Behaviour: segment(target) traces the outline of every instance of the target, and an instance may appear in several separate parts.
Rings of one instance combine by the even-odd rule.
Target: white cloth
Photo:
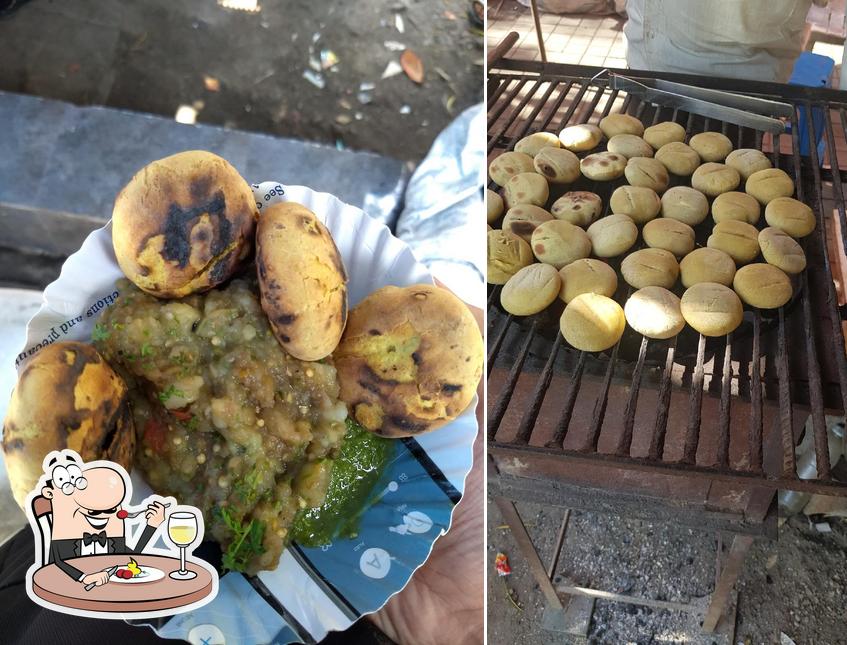
[[[414,172],[405,193],[405,207],[397,222],[397,236],[408,244],[419,261],[426,265],[430,272],[465,302],[483,308],[485,300],[486,239],[483,235],[485,211],[483,193],[486,177],[486,116],[483,104],[477,104],[467,109],[439,134],[427,155]]]
[[[803,31],[811,0],[627,0],[628,21],[624,29],[628,44],[627,59],[629,68],[783,82],[789,79],[796,59],[802,51]]]

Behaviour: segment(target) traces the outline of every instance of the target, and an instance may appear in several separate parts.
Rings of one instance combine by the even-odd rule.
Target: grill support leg
[[[494,497],[495,502],[503,518],[508,525],[514,538],[526,559],[527,563],[549,606],[558,610],[565,611],[562,603],[557,594],[545,567],[533,543],[513,502],[503,497]]]
[[[727,609],[732,609],[738,594],[734,589],[746,556],[754,540],[754,536],[734,534],[728,552],[723,554],[723,533],[718,531],[715,586],[714,592],[708,597],[708,604],[694,602],[686,604],[638,598],[591,589],[560,584],[558,588],[562,595],[558,594],[553,580],[565,538],[571,511],[566,509],[558,534],[554,552],[550,564],[546,567],[537,551],[513,501],[507,497],[495,496],[494,500],[504,520],[511,532],[546,600],[546,605],[543,618],[543,627],[548,630],[583,636],[587,635],[595,598],[599,598],[631,604],[653,606],[671,610],[690,612],[704,616],[702,624],[703,633],[726,635],[728,642],[734,642],[735,612]],[[751,506],[764,506],[765,495],[760,495],[762,499]]]
[[[566,596],[563,604],[552,583],[565,539],[570,513],[570,509],[565,509],[562,523],[559,530],[553,556],[549,566],[545,567],[519,514],[513,501],[503,497],[495,497],[494,500],[504,520],[509,526],[511,532],[526,560],[534,577],[546,599],[546,605],[543,618],[544,629],[580,636],[587,635],[594,603],[593,599],[579,596]]]
[[[753,537],[742,535],[734,535],[729,551],[724,560],[721,555],[719,543],[718,560],[720,573],[717,579],[715,589],[711,596],[710,603],[704,618],[702,628],[705,633],[710,633],[714,632],[719,620],[726,609],[728,601],[741,570],[745,558],[753,541]]]

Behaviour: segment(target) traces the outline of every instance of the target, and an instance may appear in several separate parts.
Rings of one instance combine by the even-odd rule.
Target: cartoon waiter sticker
[[[198,509],[153,495],[136,508],[127,506],[133,490],[128,474],[119,464],[107,461],[84,463],[76,451],[64,450],[48,454],[43,461],[44,473],[27,499],[27,514],[35,539],[36,558],[27,575],[27,592],[34,602],[54,610],[77,615],[112,618],[165,616],[183,612],[209,603],[217,594],[218,580],[216,571],[202,560],[186,557],[186,548],[202,540],[203,527],[202,514]],[[180,550],[150,547],[154,537],[167,520],[166,537]]]
[[[142,550],[164,520],[165,503],[153,501],[145,512],[147,524],[134,548],[127,547],[125,535],[125,519],[129,514],[120,508],[126,497],[127,489],[120,473],[111,466],[87,467],[84,475],[74,455],[52,455],[47,464],[51,476],[41,491],[41,496],[51,502],[52,520],[50,560],[73,579],[85,584],[104,585],[110,578],[107,571],[97,571],[86,574],[67,562],[71,558],[90,555],[135,553]]]

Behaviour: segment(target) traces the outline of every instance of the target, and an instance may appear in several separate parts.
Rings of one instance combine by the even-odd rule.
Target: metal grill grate
[[[847,139],[847,105],[839,103],[843,94],[829,90],[677,75],[653,75],[627,70],[628,77],[662,77],[688,84],[747,93],[789,102],[794,106],[788,133],[779,136],[644,102],[593,79],[600,69],[504,60],[489,70],[488,131],[489,161],[532,131],[558,132],[568,124],[596,123],[609,113],[622,112],[638,117],[646,126],[670,119],[686,127],[686,141],[699,131],[721,131],[736,146],[760,149],[795,180],[797,198],[814,208],[818,229],[801,242],[808,259],[807,269],[794,281],[795,297],[776,312],[745,307],[744,323],[733,333],[718,339],[706,338],[688,327],[673,339],[662,341],[644,338],[628,327],[621,341],[607,353],[589,354],[570,347],[557,330],[563,302],[529,318],[515,317],[500,309],[500,287],[488,287],[488,438],[491,453],[500,458],[554,457],[656,472],[674,473],[757,486],[847,495],[847,485],[832,478],[825,413],[843,414],[847,406],[847,358],[827,236],[834,237],[847,252],[847,220],[831,115],[840,118],[843,136]],[[795,450],[807,416],[811,417],[817,478],[802,480],[796,476]],[[567,190],[587,190],[601,195],[607,216],[610,192],[626,181],[592,182],[584,178],[559,190],[551,185],[551,202]],[[812,143],[822,133],[823,169],[816,146],[809,146],[808,156],[799,154],[804,133]],[[712,226],[711,216],[695,229],[698,246],[704,245]],[[616,298],[621,305],[632,291],[622,279]],[[671,185],[689,184],[688,178],[671,177]],[[822,214],[837,209],[837,220]],[[808,115],[820,114],[819,124]],[[610,262],[619,273],[620,263]]]

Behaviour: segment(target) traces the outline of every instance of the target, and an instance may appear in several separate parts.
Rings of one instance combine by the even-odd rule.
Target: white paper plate
[[[472,465],[472,445],[477,432],[474,401],[462,415],[446,427],[416,438],[395,441],[395,454],[377,487],[378,499],[364,515],[356,540],[338,540],[317,549],[293,545],[283,555],[278,568],[253,578],[231,573],[221,576],[218,598],[200,609],[173,618],[154,628],[161,637],[202,640],[204,634],[224,636],[228,644],[266,642],[284,643],[321,640],[329,630],[343,630],[362,615],[376,611],[405,586],[414,571],[426,561],[436,539],[448,530],[453,510],[464,489],[465,478]],[[259,209],[278,201],[295,201],[308,207],[329,227],[349,275],[349,303],[351,307],[378,288],[432,282],[432,278],[407,247],[383,225],[331,195],[296,186],[267,182],[253,187]],[[111,242],[110,224],[90,234],[79,251],[66,260],[59,278],[46,288],[44,304],[27,326],[27,343],[18,370],[43,345],[59,340],[88,340],[98,316],[119,296],[114,283],[123,275],[116,261]],[[136,503],[150,491],[136,472],[133,477]]]

